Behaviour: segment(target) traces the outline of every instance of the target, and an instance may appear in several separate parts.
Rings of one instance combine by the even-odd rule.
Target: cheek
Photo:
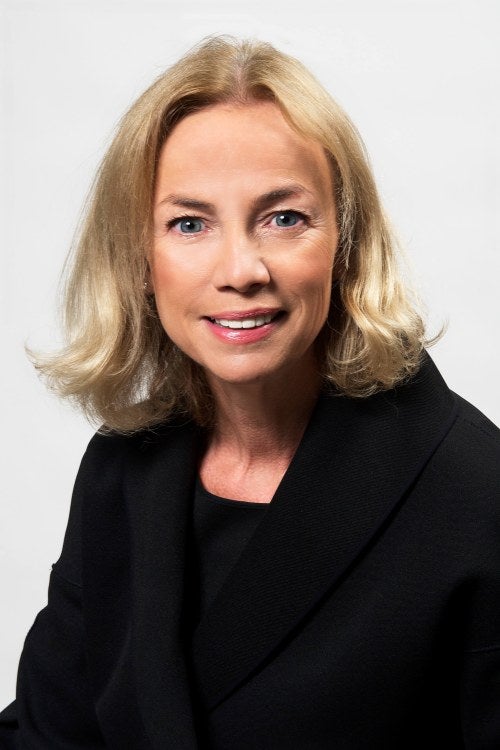
[[[182,253],[169,254],[165,252],[159,252],[153,259],[150,268],[152,284],[158,304],[168,305],[170,301],[182,299],[186,300],[191,292],[199,287],[203,276],[202,268],[187,255],[183,257]]]
[[[161,261],[158,261],[151,265],[151,283],[154,294],[157,312],[163,327],[165,331],[170,338],[174,339],[173,335],[174,331],[179,329],[179,321],[183,313],[183,300],[189,298],[189,291],[185,286],[185,280],[182,275],[178,273],[177,269]]]
[[[321,260],[318,256],[313,260],[302,268],[302,273],[296,275],[296,282],[297,296],[302,302],[304,307],[308,309],[306,311],[311,317],[311,324],[315,326],[320,318],[322,324],[328,313],[330,303],[332,280],[332,267],[331,254],[327,255],[323,254]]]
[[[309,302],[308,307],[308,311],[311,316],[311,323],[315,326],[322,326],[327,318],[330,305],[331,291],[331,272],[327,271],[320,278],[316,278],[311,284],[308,298]]]

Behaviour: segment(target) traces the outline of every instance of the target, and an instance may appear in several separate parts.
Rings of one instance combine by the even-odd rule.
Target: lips
[[[280,308],[260,308],[246,311],[224,311],[205,318],[211,330],[220,340],[233,344],[250,344],[267,338],[275,328],[277,323],[286,313]]]
[[[235,330],[259,328],[271,322],[284,312],[278,309],[268,309],[264,310],[241,311],[229,312],[224,312],[207,318],[213,323],[223,328]]]
[[[226,328],[235,329],[248,329],[260,327],[271,322],[275,316],[271,314],[263,315],[252,317],[246,317],[242,319],[234,319],[214,318],[213,320],[216,324]]]

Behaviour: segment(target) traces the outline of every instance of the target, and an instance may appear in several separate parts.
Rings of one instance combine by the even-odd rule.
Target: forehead
[[[259,102],[242,105],[217,104],[187,116],[176,125],[161,149],[157,173],[157,190],[167,189],[214,189],[214,182],[226,186],[237,181],[239,186],[254,190],[265,188],[268,183],[300,182],[307,188],[332,196],[332,176],[329,162],[321,145],[314,140],[303,137],[289,125],[278,106],[270,102]]]

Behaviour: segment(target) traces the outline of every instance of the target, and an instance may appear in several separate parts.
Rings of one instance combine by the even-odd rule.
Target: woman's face
[[[216,105],[185,117],[173,130],[160,152],[155,193],[155,226],[150,268],[158,312],[166,333],[185,353],[203,367],[210,383],[251,383],[277,377],[309,377],[316,369],[313,344],[328,315],[333,261],[338,239],[331,171],[322,146],[297,134],[286,122],[278,107],[269,101],[244,105]]]

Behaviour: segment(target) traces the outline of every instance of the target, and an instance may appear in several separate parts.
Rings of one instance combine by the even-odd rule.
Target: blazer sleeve
[[[494,750],[500,747],[500,646],[468,653],[465,660],[464,677],[462,693],[462,719],[465,748],[472,750]]]
[[[47,605],[37,616],[26,637],[19,665],[15,701],[0,714],[0,748],[7,750],[72,750],[94,750],[105,747],[92,702],[87,670],[84,629],[82,614],[81,545],[82,466],[85,461],[85,456],[76,480],[61,557],[52,567],[49,583]]]
[[[483,540],[486,550],[490,550],[490,572],[484,571],[482,577],[475,581],[472,594],[473,604],[469,614],[469,625],[471,633],[463,658],[461,689],[461,709],[464,746],[467,750],[495,750],[500,747],[500,533],[496,538],[496,549],[488,545],[485,534],[480,536]]]
[[[474,551],[474,565],[469,565],[470,573],[464,587],[466,594],[466,606],[463,611],[464,633],[464,648],[461,678],[461,710],[464,747],[468,750],[495,750],[500,748],[500,450],[499,430],[473,407],[462,401],[465,419],[456,427],[463,432],[462,445],[466,450],[462,468],[456,459],[454,470],[460,485],[460,492],[469,499],[463,508],[469,536],[469,549]]]

